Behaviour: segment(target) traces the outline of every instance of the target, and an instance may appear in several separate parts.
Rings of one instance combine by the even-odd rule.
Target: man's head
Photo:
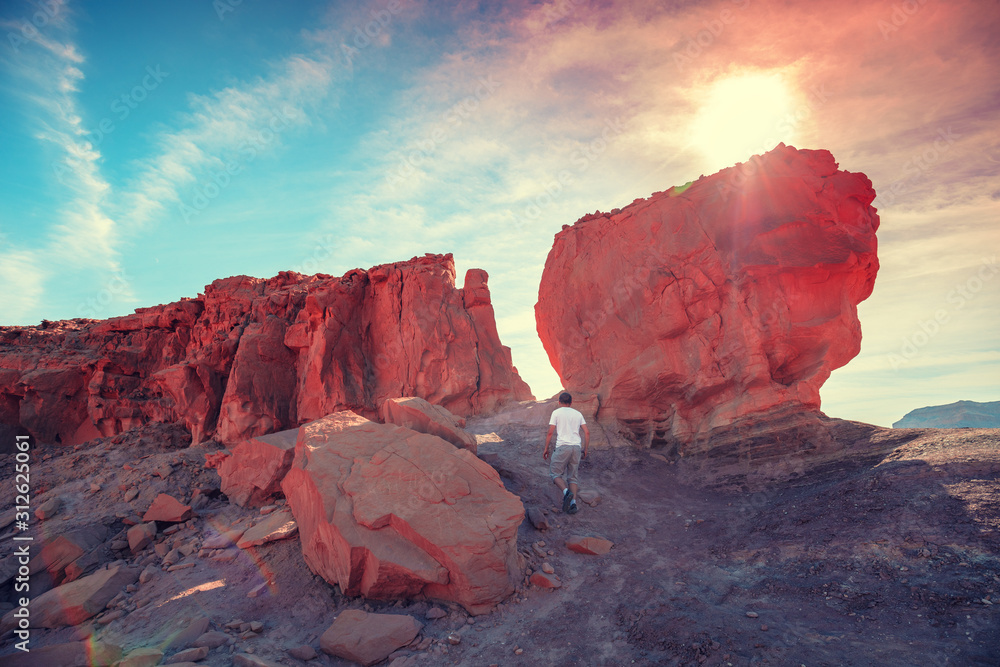
[[[567,392],[563,392],[559,397],[559,404],[568,406],[572,404],[572,396]]]

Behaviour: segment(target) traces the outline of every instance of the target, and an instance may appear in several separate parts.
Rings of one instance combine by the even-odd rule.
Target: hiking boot
[[[568,514],[573,514],[577,513],[579,509],[577,504],[575,500],[570,503],[568,511]]]
[[[572,492],[566,492],[563,497],[562,510],[565,513],[569,513],[571,505],[574,500],[574,496]]]

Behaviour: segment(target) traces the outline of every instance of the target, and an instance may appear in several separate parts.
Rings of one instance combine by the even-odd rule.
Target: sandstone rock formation
[[[637,201],[623,209],[586,216],[557,234],[543,272],[536,309],[537,329],[553,365],[569,392],[599,395],[599,421],[617,426],[627,437],[646,446],[666,447],[680,456],[705,450],[708,433],[778,410],[819,410],[819,389],[832,370],[845,364],[860,351],[861,332],[855,306],[871,294],[878,266],[875,235],[880,219],[870,205],[876,195],[865,175],[841,171],[829,151],[799,150],[783,145],[747,163]]]
[[[112,435],[149,422],[184,423],[196,444],[213,436],[227,443],[294,427],[340,409],[351,408],[373,415],[387,397],[420,396],[461,416],[489,412],[508,402],[532,398],[529,390],[512,366],[510,352],[498,339],[484,270],[467,271],[464,288],[456,289],[452,255],[428,255],[403,262],[350,271],[341,278],[285,272],[266,280],[240,276],[214,281],[199,297],[137,310],[135,314],[103,321],[81,320],[46,322],[34,327],[0,327],[0,422],[8,430],[21,426],[43,443],[76,444],[101,435]]]
[[[461,603],[471,614],[484,613],[511,593],[519,576],[516,546],[517,529],[525,513],[519,498],[506,491],[496,471],[470,453],[438,438],[393,425],[376,423],[344,410],[301,427],[293,465],[281,485],[298,525],[304,558],[311,570],[331,583],[339,585],[344,594],[378,598],[410,597],[418,595]]]
[[[384,401],[379,411],[379,416],[384,423],[391,423],[420,432],[435,435],[459,447],[467,449],[473,453],[477,453],[477,443],[475,438],[464,430],[466,420],[459,418],[440,406],[434,405],[418,397],[404,397],[402,398],[391,398]]]

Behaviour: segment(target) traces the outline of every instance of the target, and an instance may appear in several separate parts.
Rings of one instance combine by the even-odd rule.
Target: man
[[[575,514],[578,510],[576,499],[578,488],[577,472],[581,457],[586,458],[589,446],[590,434],[582,414],[571,407],[572,396],[564,391],[559,398],[560,405],[551,415],[542,458],[548,460],[550,456],[550,444],[554,432],[556,436],[556,446],[550,462],[550,477],[563,493],[562,510],[569,514]],[[581,449],[580,429],[584,435]]]

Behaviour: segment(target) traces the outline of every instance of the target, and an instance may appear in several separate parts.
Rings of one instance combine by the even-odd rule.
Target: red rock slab
[[[601,537],[585,536],[571,536],[566,543],[567,548],[577,553],[592,555],[603,555],[609,552],[613,546],[613,542]]]
[[[457,417],[441,406],[434,405],[419,397],[404,397],[402,398],[390,398],[383,402],[380,408],[379,415],[384,423],[391,423],[420,432],[438,436],[456,446],[469,450],[475,454],[477,450],[477,440],[463,429],[466,420]]]
[[[286,508],[271,513],[244,533],[237,543],[238,548],[244,549],[262,545],[266,543],[292,537],[297,533],[297,525],[290,510]]]
[[[164,493],[160,493],[154,500],[150,507],[143,516],[143,522],[158,521],[172,523],[177,523],[189,520],[193,515],[192,509],[189,505],[184,505],[174,497]]]
[[[320,647],[326,653],[367,666],[382,661],[394,651],[410,643],[417,636],[423,625],[410,615],[380,614],[369,613],[359,610],[345,610],[339,614],[333,623],[320,637]]]

